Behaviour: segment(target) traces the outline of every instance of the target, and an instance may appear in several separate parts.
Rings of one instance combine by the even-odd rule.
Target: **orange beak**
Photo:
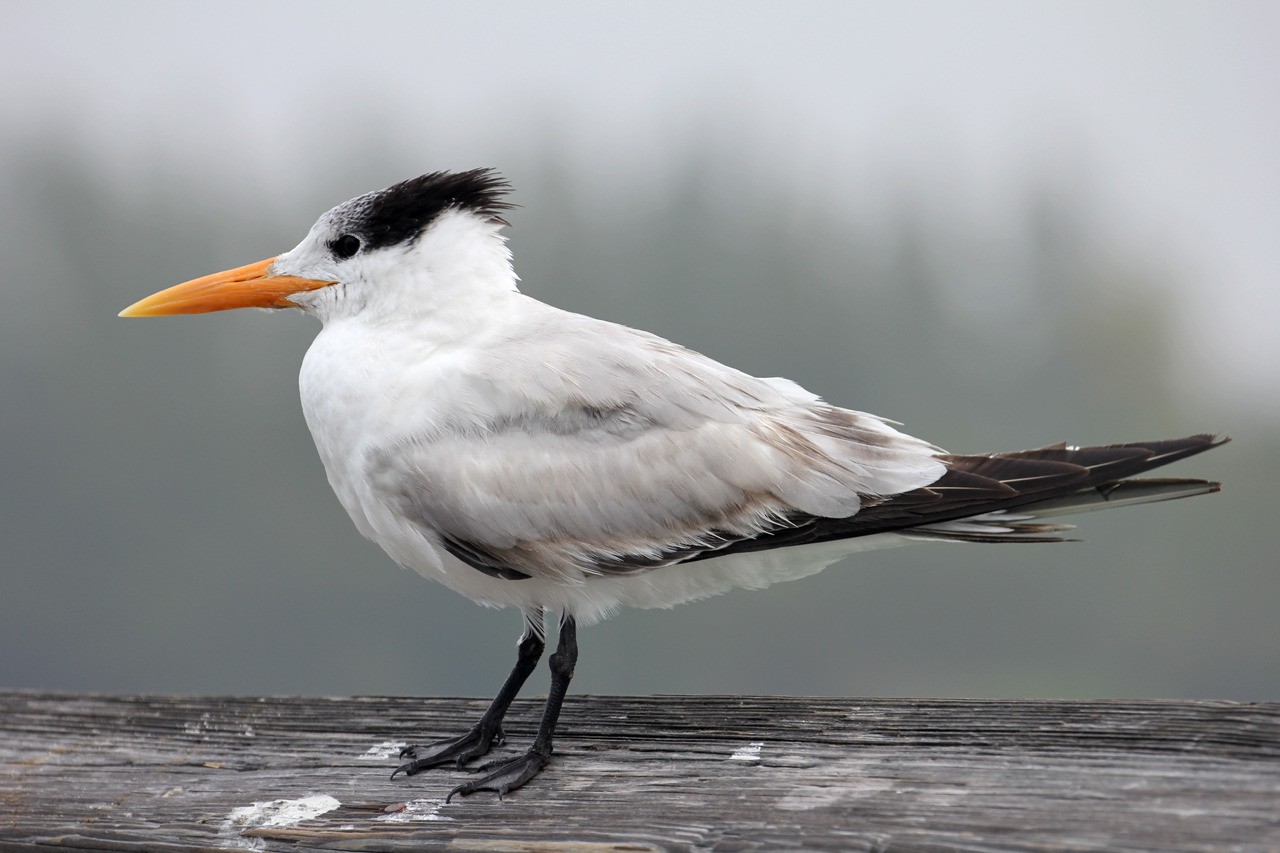
[[[270,258],[256,263],[207,276],[176,285],[145,298],[123,310],[118,316],[133,317],[204,313],[246,307],[279,308],[298,307],[288,298],[295,294],[314,290],[336,283],[281,275],[271,275],[269,269],[275,258]]]

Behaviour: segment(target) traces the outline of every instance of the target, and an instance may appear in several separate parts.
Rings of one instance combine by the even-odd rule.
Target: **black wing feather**
[[[1077,448],[1061,444],[1032,450],[984,455],[949,455],[940,457],[947,466],[947,472],[930,486],[905,492],[864,508],[850,518],[836,519],[797,515],[788,519],[791,526],[687,557],[683,562],[792,545],[836,540],[929,526],[1003,510],[1013,510],[1095,489],[1101,501],[1118,489],[1153,481],[1123,479],[1218,446],[1229,440],[1205,433],[1179,439]],[[1062,538],[1042,535],[1062,530],[1058,525],[1021,524],[1016,535],[972,533],[948,534],[942,537],[970,541],[1058,541]],[[1186,485],[1201,483],[1210,491],[1218,485],[1204,481],[1179,480],[1162,482]]]

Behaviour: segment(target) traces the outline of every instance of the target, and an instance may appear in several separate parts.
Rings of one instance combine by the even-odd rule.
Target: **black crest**
[[[407,180],[355,200],[351,226],[359,235],[365,247],[375,249],[412,241],[436,218],[446,210],[455,209],[468,211],[496,223],[507,224],[501,213],[516,206],[503,199],[511,189],[511,185],[494,170],[483,168],[458,173],[436,172]]]

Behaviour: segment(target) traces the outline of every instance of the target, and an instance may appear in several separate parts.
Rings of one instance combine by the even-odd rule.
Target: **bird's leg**
[[[539,729],[532,746],[525,754],[514,759],[493,762],[482,767],[481,771],[491,771],[481,778],[454,788],[446,799],[446,803],[456,794],[466,795],[479,791],[495,791],[500,798],[509,791],[519,788],[539,773],[549,760],[553,749],[553,737],[563,701],[572,678],[577,657],[576,624],[572,617],[565,615],[561,621],[557,648],[550,658],[551,683]]]
[[[393,771],[392,778],[401,773],[412,775],[429,768],[452,762],[460,769],[465,763],[488,753],[492,747],[501,745],[505,739],[501,724],[510,705],[529,676],[534,671],[545,647],[543,636],[542,613],[525,613],[524,631],[519,641],[517,662],[500,690],[475,726],[464,734],[427,744],[406,746],[400,753],[400,758],[409,760]]]

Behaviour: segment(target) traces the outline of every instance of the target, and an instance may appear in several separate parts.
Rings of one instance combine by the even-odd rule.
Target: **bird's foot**
[[[546,765],[550,758],[550,749],[541,750],[534,746],[525,754],[512,759],[505,759],[489,763],[480,768],[480,772],[493,771],[479,779],[460,785],[452,790],[446,798],[446,805],[455,794],[465,796],[478,791],[492,791],[497,793],[500,800],[507,793],[520,787],[535,777]]]
[[[494,746],[500,746],[506,741],[500,725],[487,726],[483,721],[462,735],[422,745],[410,745],[401,750],[399,757],[411,759],[394,770],[391,779],[401,773],[410,776],[427,769],[452,762],[459,770],[469,761],[487,754]]]

